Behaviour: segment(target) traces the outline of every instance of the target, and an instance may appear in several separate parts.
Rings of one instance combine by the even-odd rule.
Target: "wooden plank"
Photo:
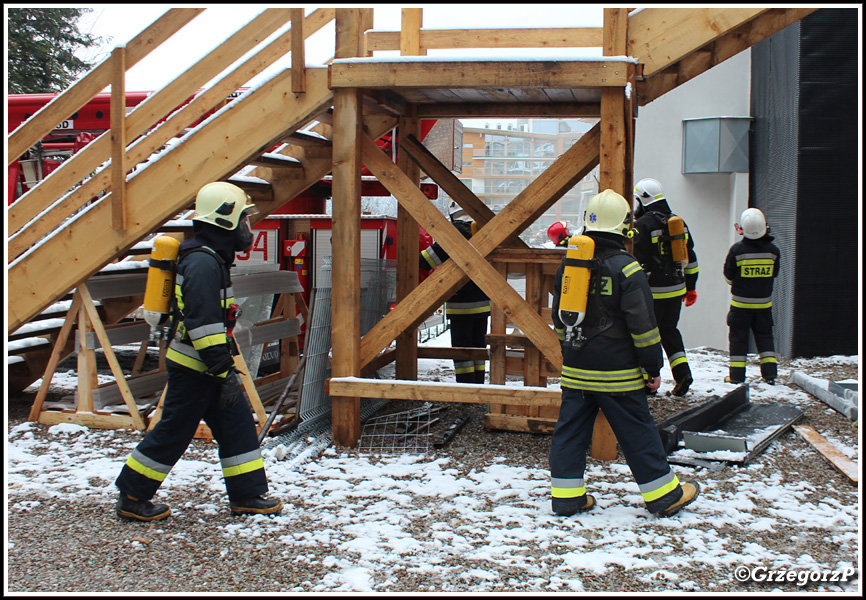
[[[28,417],[28,421],[36,421],[40,413],[58,363],[59,363],[71,331],[78,313],[81,301],[80,296],[76,294],[73,299],[68,310],[64,323],[59,332],[44,372],[42,378],[42,382],[35,398]]]
[[[835,467],[855,484],[859,482],[858,465],[851,460],[845,455],[834,445],[811,427],[807,425],[793,425],[793,427],[801,437],[811,445]]]
[[[419,225],[413,216],[403,205],[398,203],[397,212],[397,302],[402,301],[419,283],[418,253]],[[414,106],[410,108],[411,115],[399,121],[397,131],[397,164],[415,188],[420,185],[420,169],[418,163],[410,159],[405,147],[408,140],[420,135],[420,121],[415,115]],[[396,354],[395,375],[396,379],[411,380],[417,379],[418,369],[418,342],[417,329],[411,328],[399,334],[396,339]],[[404,18],[408,9],[403,9]],[[418,18],[420,28],[420,14]]]
[[[306,38],[304,34],[304,8],[290,8],[290,14],[292,26],[291,33],[291,51],[292,91],[295,93],[304,93],[306,89],[305,68],[305,42]]]
[[[532,417],[508,414],[489,413],[484,415],[484,427],[485,431],[502,430],[548,435],[552,434],[557,421],[557,418],[543,417]],[[548,407],[538,407],[539,411]]]
[[[45,425],[51,426],[63,423],[72,423],[95,429],[128,429],[133,430],[137,428],[131,415],[122,415],[95,413],[83,413],[61,412],[48,410],[40,412],[38,422]]]
[[[112,228],[116,230],[126,230],[126,179],[127,167],[125,158],[126,150],[125,112],[126,105],[125,84],[125,47],[119,46],[112,51],[111,57],[113,68],[113,73],[110,106],[110,113],[111,169],[112,207]]]
[[[445,89],[452,88],[487,88],[532,87],[569,88],[622,87],[627,83],[625,61],[610,60],[588,61],[481,61],[477,62],[457,61],[448,61],[437,58],[427,61],[403,62],[351,62],[335,60],[330,67],[330,85],[333,89],[342,88],[405,88]]]
[[[529,308],[520,296],[496,271],[475,248],[429,201],[419,189],[415,188],[368,136],[362,136],[361,146],[365,164],[389,190],[413,215],[449,254],[449,261],[457,263],[460,269],[479,285],[489,298],[493,298],[523,331],[547,357],[561,352],[559,342],[551,328],[541,320],[540,316]]]
[[[601,46],[602,28],[581,28],[501,29],[420,30],[419,47],[424,50],[437,49],[491,48],[560,48],[593,47]],[[367,33],[367,48],[376,51],[400,50],[400,32],[372,31]]]
[[[768,8],[666,8],[646,8],[634,14],[628,19],[629,55],[635,57],[639,63],[644,63],[644,76],[648,77],[677,62],[687,55],[769,10]]]
[[[616,459],[617,440],[603,412],[599,410],[595,421],[591,446],[591,456],[598,460],[611,461]]]
[[[76,84],[67,89],[23,123],[9,135],[7,150],[7,162],[9,166],[34,144],[45,136],[62,121],[77,110],[111,83],[111,58],[105,60],[90,71]],[[167,10],[164,14],[126,44],[126,68],[132,67],[194,18],[203,12],[206,8],[174,8]]]
[[[518,387],[492,384],[480,385],[436,382],[432,383],[358,378],[354,377],[333,377],[326,381],[326,394],[335,397],[356,397],[438,402],[449,402],[479,404],[498,403],[526,406],[558,406],[561,400],[561,391],[534,387]]]
[[[474,361],[487,360],[489,357],[488,349],[484,348],[460,347],[420,347],[418,350],[418,358],[435,359],[471,360]]]
[[[600,126],[596,125],[561,156],[541,175],[513,200],[473,237],[473,245],[482,256],[486,256],[500,244],[524,229],[526,223],[532,223],[579,181],[597,164]],[[366,334],[361,342],[361,360],[363,365],[371,360],[406,327],[418,325],[433,308],[439,305],[467,280],[459,267],[453,261],[447,261],[423,282],[401,303]],[[561,350],[554,356],[544,356],[561,369]]]
[[[600,103],[562,102],[557,101],[543,104],[515,103],[457,102],[430,104],[418,104],[418,110],[419,116],[428,117],[532,117],[536,118],[579,117],[596,118],[600,116]],[[462,90],[454,90],[458,97],[462,94]]]
[[[426,51],[422,51],[420,39],[420,30],[422,26],[423,18],[423,8],[401,8],[401,30],[399,34],[399,46],[400,54],[406,56],[411,56],[426,55]],[[371,49],[369,45],[367,47]]]

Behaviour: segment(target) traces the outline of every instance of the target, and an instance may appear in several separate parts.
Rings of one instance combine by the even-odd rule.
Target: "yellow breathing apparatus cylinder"
[[[672,259],[676,262],[684,266],[688,263],[688,255],[684,223],[681,217],[674,215],[669,218],[667,222],[668,228],[668,233],[671,238],[671,247]]]
[[[574,327],[582,322],[586,314],[589,292],[589,285],[591,273],[588,261],[594,257],[595,244],[593,239],[584,235],[575,235],[570,238],[568,243],[562,281],[559,308],[559,318],[567,328]],[[586,261],[586,267],[569,262],[574,261]]]
[[[145,321],[151,326],[151,330],[155,331],[161,321],[171,313],[171,302],[174,292],[176,265],[180,244],[178,240],[168,236],[159,236],[154,241],[149,263],[143,308]]]

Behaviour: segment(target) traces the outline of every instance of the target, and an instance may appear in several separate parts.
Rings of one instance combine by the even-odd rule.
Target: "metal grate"
[[[367,420],[363,427],[359,445],[359,451],[382,455],[410,453],[425,453],[429,451],[432,437],[431,429],[439,420],[438,413],[443,409],[434,407],[428,402],[415,409],[376,417]]]
[[[332,270],[331,257],[326,256],[324,265],[320,269],[310,311],[310,322],[307,327],[305,354],[307,358],[300,403],[300,417],[302,421],[330,414],[332,400],[324,392],[325,382],[331,375],[330,361],[331,343],[331,294]],[[360,315],[361,335],[365,334],[387,314],[396,295],[396,274],[395,261],[361,258],[361,298]],[[378,408],[386,402],[379,399],[362,399],[362,406],[371,402]]]

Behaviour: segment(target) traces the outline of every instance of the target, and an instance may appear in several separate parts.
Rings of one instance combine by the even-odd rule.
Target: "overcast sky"
[[[126,88],[130,91],[151,91],[164,86],[265,9],[266,5],[214,5],[183,28],[173,37],[127,72]],[[424,6],[423,23],[424,28],[447,29],[458,28],[575,27],[602,26],[602,9],[569,4],[477,4],[443,5]],[[113,39],[97,52],[93,50],[87,58],[106,58],[115,46],[126,43],[166,11],[171,5],[136,4],[85,5],[95,11],[81,19],[80,30]],[[334,54],[333,23],[307,40],[306,59],[307,64],[321,64]],[[401,5],[374,5],[374,28],[378,30],[400,30]],[[552,49],[552,53],[561,55],[568,50]],[[543,51],[532,50],[534,55],[543,55]],[[316,7],[305,7],[307,15]],[[491,55],[490,49],[477,52]],[[466,55],[473,51],[461,50],[461,54]],[[432,56],[445,51],[430,51]]]

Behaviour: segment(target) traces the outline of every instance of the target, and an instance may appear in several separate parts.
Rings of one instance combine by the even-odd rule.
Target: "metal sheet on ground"
[[[742,454],[742,461],[731,457],[723,459],[729,462],[739,462],[746,463],[768,446],[770,442],[786,430],[806,412],[802,409],[785,403],[749,403],[728,418],[723,420],[712,430],[699,432],[691,431],[683,431],[683,438],[686,448],[702,453],[710,453],[718,451],[728,451]]]

